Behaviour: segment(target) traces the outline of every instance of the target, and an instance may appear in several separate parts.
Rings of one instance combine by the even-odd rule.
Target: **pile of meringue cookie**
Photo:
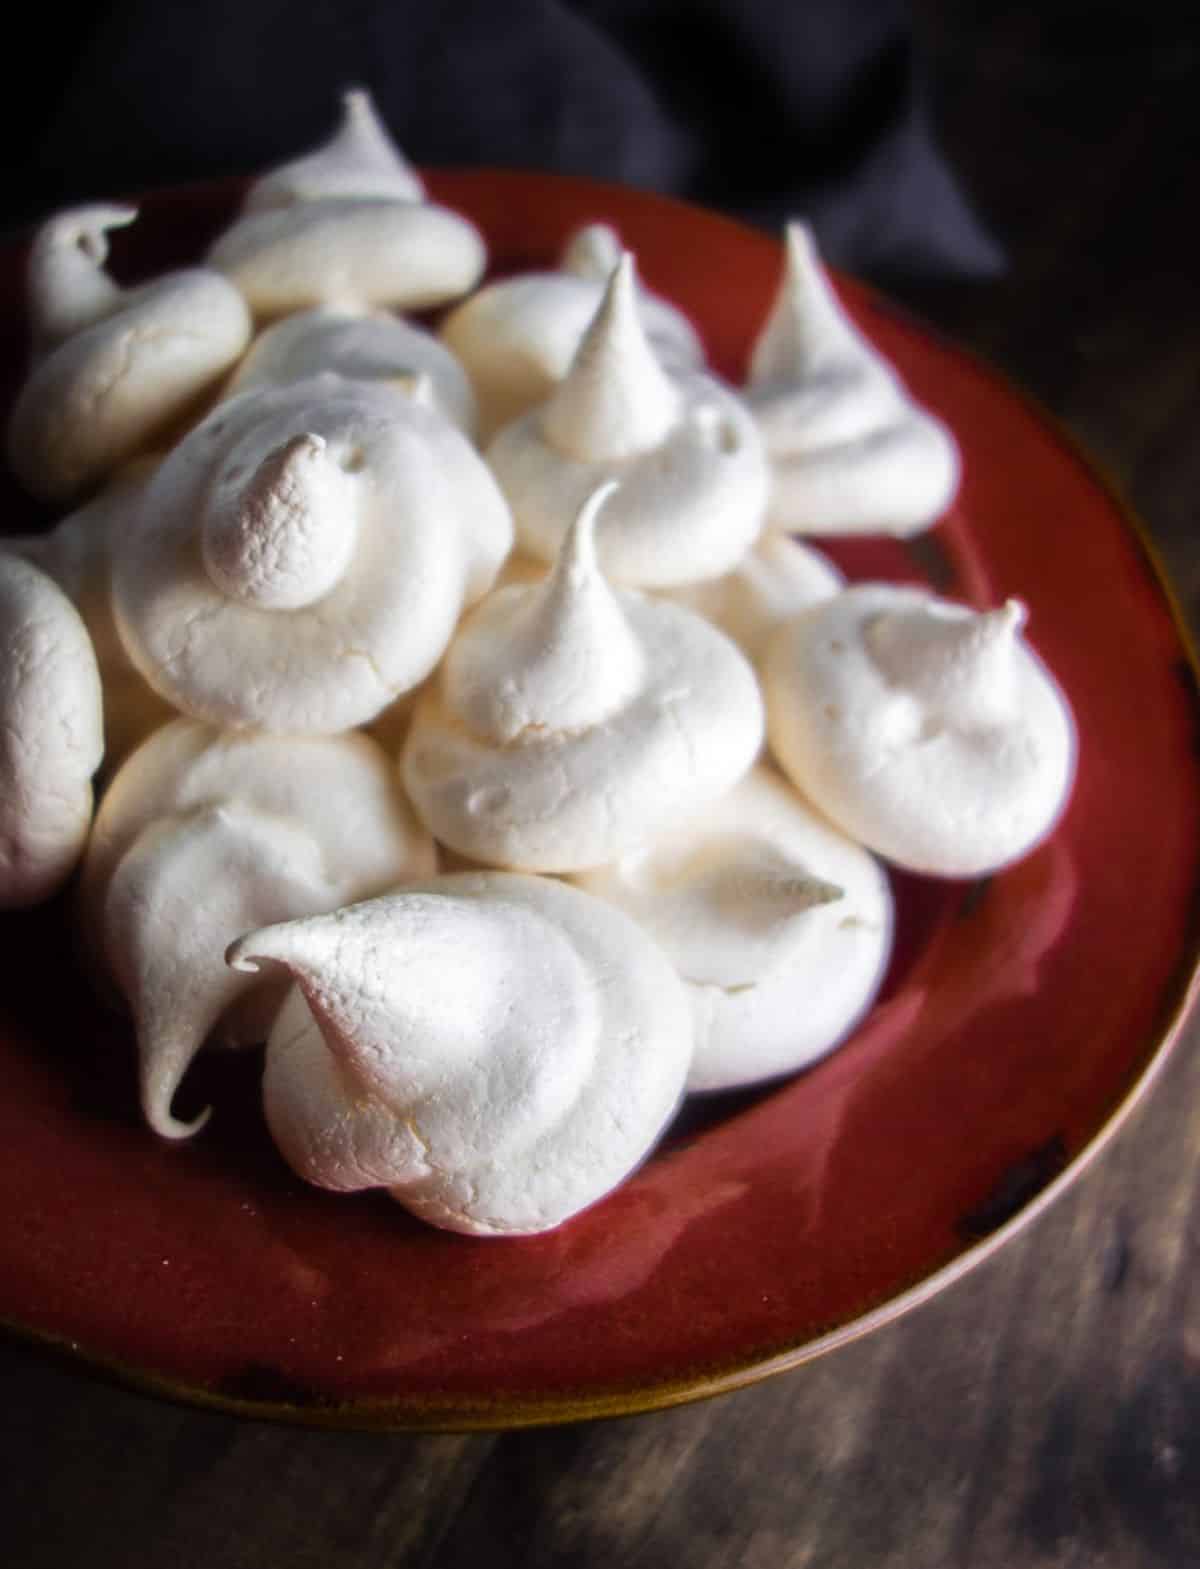
[[[35,236],[28,275],[35,355],[9,425],[9,457],[26,488],[66,512],[55,528],[0,552],[0,903],[21,907],[49,897],[82,865],[73,906],[97,983],[133,1015],[145,1120],[168,1139],[196,1132],[171,1109],[188,1065],[205,1044],[266,1044],[264,1114],[283,1156],[304,1179],[337,1190],[382,1186],[424,1220],[470,1234],[527,1234],[555,1226],[606,1194],[645,1158],[687,1093],[755,1083],[802,1068],[843,1041],[871,1003],[889,958],[893,908],[884,861],[936,877],[976,877],[1024,855],[1052,829],[1071,787],[1075,733],[1065,699],[1023,638],[1019,603],[980,613],[907,586],[845,583],[797,534],[912,533],[936,523],[959,483],[956,445],[845,315],[802,224],[789,227],[784,277],[739,393],[706,372],[698,334],[673,306],[644,289],[612,229],[594,223],[573,236],[558,268],[483,285],[484,242],[468,220],[433,203],[358,91],[330,143],[259,180],[202,265],[122,289],[106,273],[107,232],[137,218],[125,207],[89,206],[53,217]],[[402,315],[452,305],[436,332]]]

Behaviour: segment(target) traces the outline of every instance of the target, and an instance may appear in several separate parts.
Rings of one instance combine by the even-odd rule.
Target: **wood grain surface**
[[[912,1569],[1135,1569],[1200,1565],[1200,1027],[1191,1026],[1153,1093],[1098,1162],[1035,1226],[961,1283],[898,1323],[797,1372],[704,1404],[614,1422],[495,1436],[385,1436],[296,1431],[178,1408],[107,1387],[12,1344],[0,1344],[0,1503],[5,1561],[17,1568],[169,1566],[173,1569],[321,1569],[688,1565],[690,1569]],[[1003,282],[907,291],[906,303],[1004,368],[1068,424],[1150,525],[1193,627],[1200,627],[1200,268],[1191,231],[1200,122],[1200,43],[1123,7],[1079,6],[1074,31],[1035,11],[921,2],[918,12],[929,48],[941,131],[956,166],[1012,258]]]

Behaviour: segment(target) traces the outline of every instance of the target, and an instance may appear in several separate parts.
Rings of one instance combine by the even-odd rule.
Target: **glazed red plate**
[[[982,607],[1018,594],[1030,606],[1029,634],[1072,700],[1081,740],[1074,800],[1054,837],[1012,870],[972,885],[896,877],[899,945],[881,998],[850,1043],[810,1071],[765,1090],[690,1103],[658,1152],[621,1190],[552,1234],[524,1241],[473,1239],[426,1228],[381,1194],[342,1197],[306,1188],[276,1157],[260,1118],[256,1054],[212,1055],[193,1073],[195,1102],[217,1106],[210,1127],[184,1148],[159,1142],[138,1121],[130,1032],[96,1005],[74,957],[65,901],[2,921],[7,980],[0,1011],[0,1320],[143,1387],[252,1414],[358,1426],[507,1426],[649,1409],[731,1388],[794,1365],[890,1318],[953,1280],[1041,1209],[1098,1149],[1162,1063],[1188,1000],[1196,964],[1200,777],[1194,671],[1164,588],[1123,511],[1063,436],[993,373],[846,281],[846,303],[917,394],[952,426],[964,452],[965,483],[951,516],[912,545],[873,541],[831,550],[851,576],[917,580]],[[737,379],[780,272],[775,240],[694,208],[611,186],[514,173],[462,172],[431,176],[432,193],[482,225],[498,271],[549,263],[573,226],[600,217],[616,223],[650,285],[676,299],[702,329],[714,367]],[[124,277],[194,260],[232,212],[240,189],[223,185],[154,197],[113,249]],[[1,359],[11,395],[25,357],[19,255],[4,257]],[[36,527],[37,513],[10,485],[4,496],[11,529]]]

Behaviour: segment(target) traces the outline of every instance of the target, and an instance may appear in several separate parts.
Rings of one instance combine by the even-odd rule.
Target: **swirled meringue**
[[[569,369],[545,403],[504,428],[487,447],[487,458],[512,507],[518,540],[525,552],[551,562],[585,498],[605,479],[619,478],[622,488],[606,514],[596,543],[601,563],[611,579],[631,586],[661,588],[713,578],[732,568],[759,535],[763,522],[768,480],[765,456],[753,421],[739,399],[718,381],[702,374],[669,374],[657,360],[636,310],[632,256],[624,254]]]
[[[228,962],[240,970],[282,965],[299,981],[269,1040],[264,1086],[266,1118],[285,1159],[308,1182],[342,1191],[381,1186],[409,1210],[437,1226],[478,1236],[528,1234],[552,1229],[605,1195],[646,1156],[679,1102],[691,1050],[689,1007],[669,963],[630,920],[601,901],[553,880],[488,873],[449,876],[322,917],[273,926],[241,938],[229,949]]]
[[[59,214],[37,231],[29,262],[29,296],[37,358],[14,406],[8,429],[8,456],[22,484],[43,500],[63,501],[78,495],[141,452],[196,406],[241,355],[251,336],[251,318],[240,293],[219,273],[207,268],[183,269],[128,289],[120,289],[105,272],[109,231],[133,222],[136,209],[95,204]]]
[[[113,618],[110,587],[110,565],[113,539],[118,538],[135,510],[155,465],[149,460],[120,469],[99,494],[67,516],[46,534],[8,540],[5,547],[33,562],[55,580],[80,614],[92,643],[102,685],[104,744],[103,772],[108,775],[130,751],[154,729],[176,715],[176,710],[149,687],[127,656]]]
[[[395,145],[380,118],[368,90],[353,87],[342,94],[342,121],[332,137],[318,148],[267,172],[252,183],[243,202],[243,211],[250,213],[271,210],[328,197],[367,197],[416,202],[424,201],[426,193],[423,182]]]
[[[524,273],[485,285],[450,313],[440,327],[441,338],[467,370],[479,401],[481,439],[486,440],[502,427],[545,400],[566,373],[599,306],[622,251],[618,235],[609,225],[593,222],[569,236],[558,270]],[[636,291],[637,310],[649,342],[662,365],[678,371],[699,370],[705,358],[702,342],[686,316],[670,303],[639,285]]]
[[[1068,703],[1046,668],[1019,635],[1026,611],[1013,599],[997,610],[979,613],[916,589],[864,583],[802,614],[778,632],[768,647],[764,667],[771,747],[790,778],[842,829],[895,864],[934,875],[962,877],[989,873],[1027,853],[1053,828],[1069,797],[1074,771],[1075,731]]]
[[[623,908],[663,948],[685,982],[693,1010],[695,1046],[688,1090],[727,1090],[806,1067],[841,1042],[871,1002],[882,977],[891,946],[892,900],[886,876],[871,855],[815,814],[774,770],[759,766],[697,820],[684,825],[609,866],[578,875],[577,884]]]
[[[179,1138],[197,1130],[207,1113],[191,1123],[180,1122],[170,1111],[174,1095],[198,1049],[234,1008],[245,1009],[254,983],[223,965],[224,949],[240,933],[263,923],[327,911],[411,877],[430,877],[436,869],[435,848],[414,819],[385,753],[361,733],[307,738],[235,734],[180,719],[157,731],[117,772],[103,800],[84,864],[81,908],[86,931],[97,934],[102,958],[134,1014],[140,1062],[142,1107],[148,1124],[164,1137]],[[235,1038],[244,1038],[244,1018],[232,1025]],[[249,1013],[261,1029],[262,1006]]]
[[[408,391],[415,376],[429,376],[432,406],[472,438],[476,423],[474,395],[466,372],[432,333],[384,312],[357,316],[329,309],[316,309],[287,316],[257,335],[226,387],[227,394],[259,386],[291,383],[330,370],[348,379],[390,383]]]
[[[357,313],[380,307],[416,310],[445,303],[466,293],[476,285],[486,264],[486,249],[480,232],[467,218],[430,202],[330,196],[245,214],[216,240],[208,253],[207,264],[226,276],[246,298],[256,318],[270,318],[322,305]]]
[[[29,562],[0,549],[0,908],[30,906],[50,897],[69,876],[83,850],[92,816],[92,779],[103,753],[100,680],[93,649],[80,616],[51,578]]]
[[[131,658],[151,686],[187,714],[219,724],[301,733],[333,732],[364,723],[426,677],[441,656],[463,607],[487,591],[511,544],[509,512],[485,465],[463,435],[440,416],[394,390],[326,374],[291,386],[251,390],[221,404],[172,451],[150,481],[141,506],[113,552],[113,601],[119,631]]]
[[[840,570],[822,553],[787,535],[774,533],[763,535],[730,573],[714,580],[666,591],[669,598],[706,617],[727,634],[753,662],[758,662],[774,629],[802,610],[835,595],[846,582]]]
[[[716,799],[749,768],[761,744],[762,706],[755,675],[734,645],[700,618],[675,605],[609,589],[596,563],[592,537],[598,511],[613,487],[602,487],[581,509],[553,572],[541,583],[495,591],[464,621],[430,690],[419,702],[403,753],[405,785],[434,837],[476,861],[526,870],[566,872],[604,863],[646,842],[679,817]]]
[[[958,448],[946,427],[912,399],[895,371],[849,319],[819,261],[810,229],[793,222],[786,231],[786,271],[778,295],[752,351],[746,396],[764,437],[772,472],[768,527],[809,534],[916,533],[936,522],[953,500],[960,477]]]

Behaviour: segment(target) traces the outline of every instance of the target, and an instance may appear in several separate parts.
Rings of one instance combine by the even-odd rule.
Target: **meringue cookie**
[[[764,661],[770,745],[789,777],[843,830],[897,865],[935,875],[966,878],[995,870],[1027,853],[1051,830],[1069,798],[1074,773],[1075,731],[1067,701],[1041,662],[1019,635],[1026,611],[1012,599],[1002,609],[980,613],[912,588],[864,583],[802,614],[773,637]]]
[[[414,376],[424,373],[430,378],[433,406],[468,436],[474,436],[476,420],[474,395],[465,371],[433,334],[387,313],[353,315],[327,308],[291,314],[259,334],[241,361],[226,388],[227,394],[258,386],[294,382],[324,371],[333,371],[349,379],[392,383],[406,390]]]
[[[342,121],[334,135],[317,149],[266,173],[251,184],[243,204],[243,211],[250,213],[281,208],[326,197],[365,197],[420,202],[426,197],[424,184],[393,143],[366,89],[356,88],[342,93]]]
[[[306,1181],[345,1192],[380,1185],[409,1210],[438,1226],[478,1236],[532,1234],[553,1228],[604,1196],[646,1156],[679,1102],[692,1046],[687,1002],[670,965],[630,920],[600,901],[554,880],[486,873],[449,876],[322,917],[254,931],[232,945],[227,961],[240,970],[283,965],[299,981],[269,1040],[264,1086],[266,1117],[283,1156]]]
[[[29,290],[35,345],[41,351],[14,407],[8,429],[8,456],[21,482],[40,499],[59,501],[74,497],[141,452],[197,405],[240,356],[251,338],[251,317],[239,292],[217,272],[203,268],[180,270],[130,289],[118,288],[104,270],[108,231],[134,221],[136,209],[90,205],[60,214],[42,227],[35,238],[29,265]]]
[[[609,589],[596,564],[592,538],[597,512],[614,487],[606,486],[582,508],[553,571],[541,584],[495,591],[463,622],[431,689],[418,704],[403,755],[405,785],[434,837],[473,860],[520,869],[565,872],[601,864],[645,843],[682,815],[715,800],[749,768],[761,744],[762,708],[757,682],[744,657],[720,632],[681,607]]]
[[[228,278],[244,295],[256,317],[267,318],[322,305],[358,312],[380,307],[417,310],[454,300],[472,289],[483,273],[487,253],[480,231],[465,218],[433,203],[353,197],[325,197],[244,215],[212,244],[207,263]]]
[[[696,821],[664,834],[649,847],[575,878],[578,885],[624,909],[663,948],[685,982],[693,1010],[695,1048],[687,1088],[692,1091],[725,1089],[757,1082],[807,1066],[841,1042],[868,1007],[882,978],[891,947],[892,901],[887,878],[874,858],[822,819],[771,769],[758,767]]]
[[[83,870],[82,913],[86,931],[99,935],[100,955],[134,1013],[141,1068],[141,1100],[148,1125],[167,1138],[184,1137],[197,1130],[207,1113],[192,1123],[180,1122],[170,1111],[175,1093],[197,1051],[231,1009],[243,1007],[255,984],[225,968],[222,954],[232,938],[261,923],[330,910],[411,877],[430,877],[436,870],[435,848],[416,822],[385,753],[363,734],[305,738],[233,734],[179,719],[156,732],[119,770],[101,804]]]
[[[611,276],[621,257],[621,245],[615,229],[595,222],[570,235],[558,271],[536,271],[490,283],[454,309],[442,324],[440,336],[468,372],[479,400],[481,436],[484,440],[534,406],[544,402],[567,371],[602,300]],[[654,352],[665,367],[681,371],[700,369],[705,359],[703,344],[685,315],[668,302],[641,286],[635,291],[638,314]]]
[[[786,273],[770,313],[752,352],[746,396],[762,431],[773,470],[768,527],[811,534],[917,533],[935,523],[952,502],[958,486],[961,460],[948,428],[912,400],[896,372],[850,321],[820,264],[809,228],[792,222],[786,232]]]
[[[47,534],[8,540],[5,546],[41,568],[58,584],[80,614],[92,643],[102,685],[104,745],[103,772],[107,774],[154,729],[176,715],[176,710],[148,686],[128,657],[113,618],[110,588],[111,549],[138,505],[154,465],[145,460],[117,472],[102,492],[62,520]]]
[[[798,540],[782,534],[767,534],[762,537],[730,573],[715,580],[667,591],[667,597],[697,612],[721,628],[756,664],[774,630],[802,610],[837,594],[846,582],[841,572],[825,555]]]
[[[84,848],[92,814],[92,779],[103,753],[100,679],[92,647],[81,618],[55,583],[35,565],[0,550],[0,908],[23,907],[48,899],[70,874]]]
[[[187,714],[219,724],[301,733],[329,733],[364,723],[424,678],[440,658],[462,609],[489,588],[512,543],[508,509],[481,459],[460,432],[435,413],[388,387],[349,381],[328,373],[287,387],[253,389],[223,403],[163,461],[113,555],[113,599],[118,628],[131,658],[152,687]]]
[[[669,374],[657,360],[637,314],[631,256],[625,253],[568,372],[545,403],[504,428],[487,448],[487,458],[512,507],[520,548],[544,560],[552,561],[583,500],[605,479],[620,478],[621,492],[607,511],[597,542],[601,565],[614,580],[630,586],[661,588],[713,578],[732,568],[759,535],[763,522],[768,480],[765,455],[752,418],[736,396],[715,379],[699,374]]]

